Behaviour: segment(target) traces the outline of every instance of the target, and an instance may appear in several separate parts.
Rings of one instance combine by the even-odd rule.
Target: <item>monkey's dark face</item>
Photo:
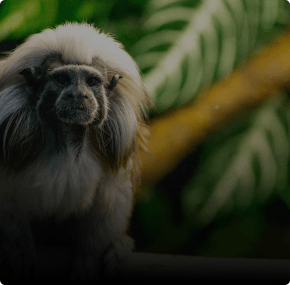
[[[28,98],[30,110],[24,109],[28,111],[27,116],[30,118],[29,114],[33,114],[38,117],[36,122],[37,126],[43,133],[44,137],[42,143],[49,142],[52,151],[55,147],[58,151],[68,146],[68,144],[76,149],[80,150],[84,139],[88,140],[90,148],[93,152],[103,163],[108,169],[115,170],[119,169],[121,163],[125,162],[131,149],[134,145],[138,126],[135,111],[130,102],[122,93],[122,85],[118,88],[114,89],[119,80],[122,76],[116,73],[110,78],[106,77],[113,72],[108,72],[106,67],[94,63],[94,66],[77,64],[65,64],[62,60],[51,57],[39,67],[29,67],[19,73],[24,76],[27,85],[30,89]],[[30,135],[26,131],[25,136]]]
[[[92,67],[81,65],[67,65],[56,68],[44,75],[38,96],[37,104],[36,104],[38,113],[41,119],[46,122],[50,122],[53,120],[58,120],[65,123],[71,124],[88,125],[95,121],[100,124],[106,119],[108,108],[108,102],[107,93],[105,87],[106,84],[105,79],[102,74]]]

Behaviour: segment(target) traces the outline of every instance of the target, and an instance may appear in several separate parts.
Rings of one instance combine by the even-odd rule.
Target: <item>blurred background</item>
[[[167,176],[155,184],[144,185],[133,215],[130,231],[136,242],[137,251],[147,252],[222,257],[267,258],[290,258],[290,199],[289,160],[290,110],[285,104],[286,97],[267,101],[260,109],[242,116],[238,121],[229,122],[228,126],[213,134],[199,145]],[[144,77],[144,81],[153,103],[150,119],[157,118],[186,104],[192,104],[205,89],[230,74],[234,68],[241,66],[255,51],[287,28],[290,23],[290,5],[285,0],[85,0],[4,0],[0,5],[0,51],[3,55],[23,42],[27,36],[69,21],[85,21],[93,23],[104,32],[113,34],[138,63]]]

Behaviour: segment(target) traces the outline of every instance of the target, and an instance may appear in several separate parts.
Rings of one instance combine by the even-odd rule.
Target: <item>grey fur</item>
[[[147,95],[135,63],[116,41],[87,24],[68,23],[53,30],[49,29],[31,37],[5,60],[0,62],[0,161],[0,231],[3,233],[0,238],[0,278],[1,282],[1,263],[5,264],[9,278],[21,278],[29,276],[32,267],[36,266],[36,252],[30,228],[31,221],[51,217],[60,222],[72,217],[77,221],[74,233],[77,239],[74,265],[72,271],[73,278],[82,281],[94,280],[103,274],[101,267],[108,274],[112,274],[120,262],[127,258],[133,247],[133,241],[126,233],[132,210],[133,197],[136,187],[133,170],[138,169],[138,143],[137,136],[141,136],[142,112]],[[17,258],[17,263],[11,254]]]

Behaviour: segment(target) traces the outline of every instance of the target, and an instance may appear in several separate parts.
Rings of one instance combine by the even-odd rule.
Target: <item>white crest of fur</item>
[[[119,72],[123,73],[125,78],[120,81],[120,87],[126,91],[125,95],[134,93],[134,97],[128,98],[136,111],[141,103],[145,101],[144,93],[139,90],[144,90],[137,65],[131,57],[123,48],[122,44],[113,39],[110,35],[102,33],[92,25],[85,23],[67,23],[59,26],[54,29],[47,29],[38,34],[33,35],[22,45],[15,50],[7,59],[0,62],[0,90],[10,78],[14,76],[26,68],[33,66],[40,66],[46,57],[53,53],[58,53],[62,54],[64,60],[88,65],[92,63],[92,59],[95,57],[101,58],[106,64],[110,72]]]

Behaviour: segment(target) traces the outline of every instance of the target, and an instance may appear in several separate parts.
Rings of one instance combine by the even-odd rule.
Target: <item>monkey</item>
[[[75,223],[71,233],[75,241],[74,248],[74,257],[71,268],[71,279],[83,282],[95,280],[115,273],[117,268],[129,257],[134,247],[134,241],[127,233],[140,176],[140,162],[137,153],[142,149],[146,149],[148,132],[147,115],[150,100],[139,71],[137,64],[118,41],[87,23],[67,23],[31,36],[0,63],[0,259],[0,275],[9,278],[27,278],[34,274],[37,263],[37,252],[31,224],[35,221],[41,221],[51,217],[58,224],[71,218]]]

